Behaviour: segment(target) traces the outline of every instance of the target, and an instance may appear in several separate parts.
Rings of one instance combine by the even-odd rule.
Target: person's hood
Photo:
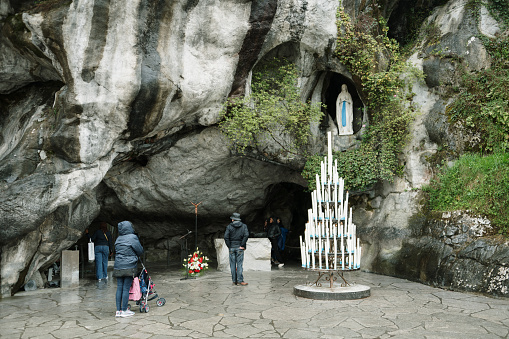
[[[118,226],[119,235],[135,234],[134,233],[134,229],[131,222],[127,221],[123,221],[119,223]]]
[[[234,221],[230,224],[233,224],[231,225],[237,228],[242,226],[244,224],[240,221]]]

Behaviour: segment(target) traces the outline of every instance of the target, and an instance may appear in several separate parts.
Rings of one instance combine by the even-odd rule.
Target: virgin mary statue
[[[348,91],[347,85],[344,83],[341,87],[341,91],[337,98],[336,105],[336,117],[338,128],[338,135],[353,135],[353,102],[351,94]]]

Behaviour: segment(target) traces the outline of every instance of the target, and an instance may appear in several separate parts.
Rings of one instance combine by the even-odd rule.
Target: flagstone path
[[[443,290],[396,278],[361,272],[350,273],[345,276],[351,281],[371,287],[371,296],[367,299],[344,301],[324,301],[301,298],[293,295],[293,286],[315,280],[315,273],[302,270],[298,267],[285,267],[267,272],[245,271],[245,276],[248,286],[232,286],[229,274],[211,269],[203,276],[196,279],[184,280],[177,269],[151,268],[149,263],[147,268],[155,283],[157,293],[167,301],[163,307],[157,307],[154,300],[149,302],[149,313],[138,313],[129,318],[115,318],[115,281],[97,283],[90,278],[81,280],[79,288],[67,289],[54,288],[20,293],[11,298],[0,299],[0,338],[225,338],[413,338],[509,338],[509,300]]]

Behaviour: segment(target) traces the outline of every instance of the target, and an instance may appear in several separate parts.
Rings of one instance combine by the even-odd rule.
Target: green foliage
[[[347,152],[333,152],[333,158],[337,160],[339,176],[345,180],[345,190],[357,190],[368,187],[376,183],[380,177],[379,172],[380,168],[377,168],[377,153],[367,148],[362,148]],[[310,190],[316,188],[316,173],[320,173],[320,164],[323,159],[323,155],[314,155],[309,157],[302,174],[304,178],[308,181],[308,186]]]
[[[499,153],[483,157],[472,153],[461,156],[451,168],[444,166],[424,190],[429,193],[429,209],[437,211],[470,210],[475,213],[483,215],[489,218],[502,234],[509,234],[509,153]]]
[[[509,150],[509,37],[493,38],[482,39],[493,60],[492,65],[489,69],[482,70],[476,73],[464,72],[460,92],[455,101],[448,106],[446,111],[453,122],[459,121],[481,136],[480,146],[482,152],[504,151]]]
[[[491,13],[493,13],[495,17],[502,21],[503,21],[506,26],[509,26],[509,5],[507,1],[508,0],[489,0],[488,3],[488,9],[489,9]]]
[[[222,115],[222,120],[219,125],[224,134],[229,138],[240,153],[245,153],[248,148],[255,147],[266,138],[277,143],[286,152],[297,154],[300,148],[307,143],[310,132],[310,123],[319,121],[323,114],[320,103],[315,104],[302,102],[297,81],[298,77],[295,65],[284,59],[274,59],[253,71],[252,94],[243,98],[231,98],[223,110]]]
[[[408,87],[409,77],[422,78],[422,74],[406,64],[401,56],[398,43],[394,40],[387,37],[388,28],[383,18],[376,19],[365,15],[360,15],[354,23],[344,11],[340,9],[337,14],[338,39],[335,54],[342,63],[349,69],[352,74],[360,79],[363,91],[366,95],[368,108],[371,113],[370,124],[364,135],[360,149],[354,150],[349,150],[338,155],[338,162],[345,165],[340,174],[345,180],[350,189],[362,189],[380,180],[391,180],[401,169],[398,163],[397,155],[401,152],[409,132],[410,123],[413,119],[415,108],[411,104],[410,91]],[[302,175],[309,180],[314,180],[314,170],[318,169],[311,158]],[[347,166],[352,166],[352,170],[348,170]],[[407,74],[406,81],[402,75]]]

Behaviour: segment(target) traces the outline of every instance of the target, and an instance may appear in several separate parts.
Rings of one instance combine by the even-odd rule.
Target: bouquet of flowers
[[[198,276],[202,274],[204,270],[208,269],[208,264],[209,258],[201,253],[197,248],[195,252],[188,257],[190,258],[185,259],[183,264],[186,273],[188,273],[192,276]]]

